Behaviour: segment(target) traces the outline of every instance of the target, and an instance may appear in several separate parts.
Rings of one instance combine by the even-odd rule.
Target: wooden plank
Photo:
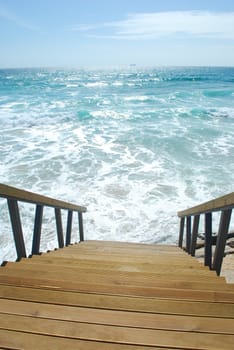
[[[75,257],[75,255],[101,255],[103,256],[112,255],[120,257],[124,256],[130,258],[135,259],[139,258],[149,260],[153,258],[157,259],[158,258],[167,260],[169,258],[175,260],[181,261],[182,262],[186,260],[192,262],[196,261],[192,257],[181,250],[181,253],[164,251],[163,252],[155,250],[155,251],[151,250],[147,251],[138,249],[135,253],[135,250],[130,248],[124,249],[125,248],[120,249],[116,248],[112,249],[109,247],[98,247],[94,248],[86,246],[81,245],[65,247],[64,249],[59,249],[49,252],[50,255],[58,255],[56,256],[63,255],[71,255]]]
[[[78,244],[74,244],[71,246],[96,246],[94,245],[103,246],[108,246],[114,248],[114,247],[123,248],[129,247],[133,248],[138,249],[161,250],[168,250],[168,249],[172,250],[181,251],[181,249],[179,249],[177,245],[173,244],[158,244],[152,243],[134,242],[118,241],[98,240],[90,240],[88,239],[83,242],[81,242]]]
[[[167,256],[162,257],[156,256],[146,256],[148,257],[141,256],[121,255],[113,253],[114,254],[109,253],[101,254],[86,253],[82,254],[79,252],[62,252],[62,250],[57,251],[49,253],[49,256],[55,258],[66,258],[75,260],[80,261],[86,261],[88,260],[108,262],[112,263],[113,262],[127,263],[142,264],[142,263],[146,264],[150,264],[153,266],[159,264],[166,266],[170,266],[172,263],[179,266],[184,267],[188,264],[188,265],[193,266],[200,269],[203,269],[202,264],[195,260],[192,260],[192,257],[176,259],[177,258],[171,258]]]
[[[113,248],[106,246],[100,247],[102,246],[78,245],[72,245],[68,247],[65,248],[66,252],[86,252],[90,254],[107,254],[111,252],[115,254],[122,255],[126,255],[143,256],[147,257],[149,256],[153,256],[157,257],[162,256],[170,256],[171,258],[186,259],[186,255],[184,251],[182,250],[178,252],[179,251],[171,250],[153,250],[139,249],[141,248],[136,249],[132,247],[126,248],[128,247],[122,248],[115,247]]]
[[[102,293],[104,294],[146,297],[158,297],[171,299],[184,300],[210,301],[227,302],[234,302],[234,293],[229,291],[215,290],[194,290],[179,284],[174,288],[171,286],[168,288],[162,285],[156,287],[152,287],[129,285],[121,285],[118,283],[104,284],[88,282],[70,281],[65,280],[39,279],[31,277],[12,276],[6,275],[1,275],[0,284],[4,284],[29,287],[72,291],[90,293]]]
[[[9,263],[0,269],[0,275],[8,275],[14,276],[14,275],[37,278],[44,278],[71,280],[79,278],[79,281],[88,281],[92,280],[93,282],[97,281],[98,283],[113,282],[119,281],[120,284],[129,284],[127,283],[138,284],[147,283],[149,287],[157,285],[159,283],[167,283],[168,286],[176,282],[180,283],[184,282],[190,288],[193,284],[195,289],[197,284],[198,284],[199,289],[203,289],[207,286],[208,287],[213,285],[217,290],[229,290],[234,292],[234,286],[231,284],[226,284],[224,278],[219,279],[214,277],[204,279],[203,275],[199,276],[199,274],[190,277],[190,274],[183,275],[183,272],[179,275],[173,274],[173,271],[169,272],[154,274],[156,273],[132,271],[101,270],[83,269],[78,266],[59,266],[59,278],[58,275],[58,270],[57,266],[41,264],[28,264],[23,262],[21,263]]]
[[[35,349],[35,343],[37,350],[53,349],[60,350],[68,349],[71,350],[152,350],[154,349],[165,350],[165,348],[157,347],[140,346],[109,343],[101,342],[97,342],[67,338],[61,337],[57,338],[53,336],[40,335],[36,334],[32,334],[25,332],[20,332],[5,330],[0,330],[0,345],[4,347],[4,349],[12,349],[17,350],[21,349],[30,350]],[[166,348],[170,350],[173,348]]]
[[[217,280],[217,276],[215,272],[211,271],[207,268],[203,268],[203,265],[197,263],[195,264],[191,264],[189,263],[183,266],[177,264],[169,265],[165,265],[159,262],[158,262],[156,266],[145,262],[139,263],[134,263],[130,262],[126,263],[118,262],[99,261],[91,260],[79,260],[67,258],[59,257],[60,258],[43,255],[39,257],[34,256],[30,259],[21,259],[20,263],[27,264],[37,264],[41,265],[56,266],[59,270],[60,266],[68,266],[72,268],[90,269],[95,270],[109,270],[122,271],[152,273],[156,274],[168,272],[172,271],[176,274],[189,274],[193,275],[204,276]],[[222,276],[217,281],[225,280]],[[7,266],[11,263],[7,263],[6,267]]]
[[[82,271],[101,273],[109,272],[132,273],[130,272],[139,274],[142,273],[157,278],[157,276],[166,275],[173,275],[173,279],[177,275],[184,279],[184,276],[188,276],[188,281],[193,272],[193,269],[186,268],[175,266],[174,272],[171,267],[162,265],[158,265],[155,269],[152,267],[147,271],[145,266],[138,265],[137,267],[132,264],[111,263],[113,264],[108,265],[105,261],[103,265],[100,261],[97,262],[96,267],[93,267],[93,263],[96,261],[87,262],[87,264],[80,264],[79,262],[76,264],[71,264],[71,271],[75,271],[76,269]],[[217,281],[217,275],[213,271],[211,275],[207,275],[208,270],[198,270],[200,269],[194,271],[194,274],[191,280],[203,279],[207,277],[207,281],[216,281],[220,283],[226,284],[224,277],[220,277]],[[41,265],[47,267],[52,270],[62,268],[66,269],[67,265],[61,262],[61,264],[52,263],[48,263],[40,264],[38,267],[39,270]],[[31,263],[23,263],[24,266],[28,266]],[[37,265],[35,262],[30,265]],[[8,262],[6,268],[10,266]],[[70,261],[68,259],[68,264]]]
[[[232,303],[224,303],[187,300],[188,301],[159,298],[146,298],[142,297],[120,296],[100,294],[91,294],[57,290],[41,289],[37,288],[2,285],[0,287],[0,297],[4,299],[20,300],[25,301],[31,301],[39,303],[62,305],[78,306],[113,310],[124,310],[129,311],[153,313],[183,315],[199,316],[214,317],[218,316],[224,318],[234,318],[234,308]]]
[[[0,299],[0,314],[9,314],[34,317],[35,315],[38,317],[47,319],[62,320],[95,324],[99,324],[147,329],[168,330],[185,331],[189,332],[194,331],[204,333],[234,334],[234,318],[225,319],[221,318],[201,317],[182,316],[148,313],[138,312],[120,311],[106,310],[90,308],[53,305],[38,303],[9,300]]]
[[[129,250],[129,249],[134,251],[134,254],[138,254],[139,251],[151,253],[162,253],[166,252],[168,253],[181,255],[185,255],[184,251],[178,247],[174,245],[163,245],[149,244],[129,243],[113,242],[116,243],[112,245],[105,242],[104,244],[102,241],[84,241],[77,244],[74,244],[70,245],[69,249],[74,249],[72,248],[79,249],[84,248],[94,250],[98,249],[105,250],[107,249],[116,250],[120,252],[125,250]]]
[[[188,273],[201,275],[214,276],[217,280],[217,276],[214,271],[210,271],[208,267],[206,267],[198,260],[194,259],[194,261],[189,259],[184,261],[173,260],[173,264],[167,259],[162,259],[158,258],[152,259],[133,258],[126,256],[122,256],[122,261],[120,256],[113,255],[103,255],[102,257],[99,255],[80,254],[62,255],[51,255],[49,252],[48,255],[37,256],[33,256],[29,259],[22,259],[16,264],[29,265],[33,265],[40,264],[38,265],[58,266],[70,267],[99,269],[130,271],[141,272],[158,273],[162,269],[170,271],[173,270],[187,271]],[[11,266],[12,262],[5,262],[5,267]]]
[[[177,349],[232,349],[234,337],[234,286],[225,284],[223,279],[215,278],[213,273],[207,274],[207,269],[182,251],[173,250],[168,247],[155,250],[151,246],[146,248],[117,243],[113,248],[109,242],[102,246],[99,242],[84,243],[24,260],[17,263],[10,263],[0,269],[0,347],[11,348],[10,341],[17,348],[27,348],[22,344],[36,339],[47,348],[58,348],[62,344],[70,349],[74,344],[80,349],[85,344],[85,349],[101,349],[116,350],[172,348]],[[15,339],[6,340],[5,334],[10,335]],[[47,344],[43,344],[46,338]]]
[[[65,337],[75,339],[97,341],[130,345],[134,345],[183,348],[198,349],[210,348],[219,350],[222,349],[233,349],[234,336],[227,334],[216,334],[192,332],[168,331],[125,327],[111,326],[74,322],[43,319],[43,323],[40,318],[5,314],[0,319],[0,328],[9,330],[13,330],[38,334],[53,335],[57,337]]]
[[[42,205],[53,207],[55,208],[66,209],[74,210],[75,211],[86,212],[87,208],[73,204],[59,200],[56,200],[52,198],[44,196],[31,192],[23,190],[10,186],[2,184],[0,184],[0,196],[2,197],[11,199],[15,200],[19,200],[25,202]]]
[[[217,211],[225,209],[228,209],[234,206],[234,192],[231,193],[223,196],[209,201],[193,207],[182,211],[180,211],[176,214],[180,217],[191,215],[197,215],[202,213],[211,212]]]
[[[161,270],[153,272],[133,271],[123,271],[108,269],[84,268],[79,266],[59,265],[59,267],[55,265],[29,263],[27,262],[21,262],[17,264],[8,262],[4,269],[10,273],[14,273],[14,271],[19,271],[21,275],[25,272],[30,277],[30,272],[38,278],[51,276],[52,279],[57,278],[57,274],[59,270],[59,279],[75,279],[79,278],[79,281],[98,281],[100,284],[102,281],[106,282],[112,280],[121,280],[121,283],[132,281],[132,283],[140,284],[145,283],[150,287],[154,281],[154,284],[164,282],[168,282],[176,281],[180,282],[184,281],[188,283],[194,283],[198,282],[201,289],[206,285],[213,285],[215,288],[225,290],[232,290],[234,293],[234,288],[231,284],[227,285],[224,277],[219,279],[213,275],[209,276],[201,274],[201,275],[181,270],[178,271],[175,269],[161,271]],[[0,276],[2,270],[3,268],[0,268]]]
[[[113,264],[113,263],[128,264],[126,265],[133,264],[137,264],[135,265],[142,264],[150,264],[152,268],[159,269],[160,266],[169,267],[173,265],[176,266],[180,266],[185,268],[187,266],[192,268],[193,267],[197,269],[208,271],[208,268],[204,266],[195,259],[188,255],[188,259],[184,259],[180,260],[176,259],[171,259],[166,256],[164,258],[160,257],[135,257],[126,255],[106,254],[80,254],[77,252],[74,253],[62,252],[63,249],[59,250],[60,251],[52,252],[48,253],[48,257],[53,258],[57,258],[72,259],[75,263],[79,264],[80,262],[84,262],[90,263],[90,261],[97,262]]]
[[[6,269],[17,269],[41,271],[49,271],[55,274],[59,271],[64,273],[68,272],[77,274],[84,273],[88,275],[93,274],[112,275],[118,273],[119,277],[124,276],[128,277],[128,278],[136,276],[140,278],[162,279],[181,280],[214,282],[218,284],[223,284],[226,286],[225,278],[223,277],[217,278],[216,274],[208,274],[208,271],[201,270],[201,272],[198,270],[193,270],[179,267],[179,268],[171,266],[172,267],[163,267],[159,269],[153,269],[149,271],[146,268],[145,270],[138,268],[133,265],[119,265],[115,266],[103,265],[99,264],[99,265],[88,266],[84,264],[81,266],[77,264],[67,263],[60,264],[50,263],[46,261],[42,264],[40,260],[26,259],[15,266],[15,263],[8,262],[5,266]]]
[[[155,251],[161,252],[165,251],[169,252],[182,253],[183,255],[183,250],[175,245],[158,244],[134,243],[125,242],[113,241],[114,242],[109,241],[87,240],[85,240],[85,241],[77,243],[71,245],[70,248],[75,247],[80,247],[78,248],[84,247],[92,249],[99,248],[106,248],[117,249],[121,251],[121,249],[134,249],[134,250],[136,254],[138,250],[150,251],[157,252]]]
[[[93,253],[98,252],[103,253],[107,252],[112,251],[119,254],[119,255],[124,254],[133,254],[137,256],[140,255],[150,256],[148,255],[158,256],[171,255],[172,257],[185,258],[186,256],[185,252],[183,250],[179,251],[174,250],[167,250],[147,249],[142,249],[138,248],[136,249],[133,247],[121,247],[123,248],[114,247],[112,248],[108,246],[101,246],[85,245],[82,244],[78,245],[71,245],[65,249],[63,249],[67,252],[80,251]]]
[[[142,251],[136,252],[132,249],[125,250],[111,249],[105,248],[107,249],[97,249],[95,250],[84,247],[85,248],[77,248],[70,246],[63,249],[57,249],[53,251],[48,252],[48,254],[61,256],[63,255],[68,257],[71,255],[75,256],[76,255],[92,256],[95,255],[99,257],[103,256],[108,256],[113,255],[113,256],[121,258],[121,257],[125,258],[127,257],[133,259],[142,259],[147,261],[151,261],[151,258],[157,260],[161,259],[166,261],[169,259],[174,261],[183,263],[185,261],[193,263],[196,261],[189,255],[184,252],[180,253],[182,254],[163,252],[148,252]]]
[[[67,247],[63,249],[58,249],[54,251],[50,251],[46,253],[42,253],[40,256],[40,259],[51,259],[49,258],[61,260],[66,259],[74,260],[74,264],[76,261],[76,259],[80,260],[82,264],[82,259],[91,260],[102,261],[106,260],[106,258],[110,258],[111,262],[111,255],[118,264],[118,258],[120,261],[121,257],[126,261],[128,258],[130,263],[132,260],[134,264],[144,265],[149,267],[153,265],[153,263],[151,263],[152,259],[156,262],[160,264],[160,260],[163,264],[169,265],[168,260],[173,260],[173,263],[186,267],[187,265],[191,266],[195,266],[199,268],[203,269],[203,265],[196,259],[188,255],[186,258],[186,256],[180,257],[164,255],[148,255],[144,256],[138,255],[135,256],[123,253],[124,254],[119,254],[115,252],[111,253],[112,252],[101,252],[103,253],[95,252],[97,253],[87,250],[73,250],[62,252],[62,250],[67,250]],[[39,258],[33,255],[29,258]],[[205,270],[210,271],[206,267]]]
[[[174,259],[173,260],[183,263],[186,261],[189,262],[189,261],[193,261],[191,256],[180,255],[176,254],[169,254],[164,252],[162,253],[150,253],[140,252],[137,254],[133,254],[135,253],[131,250],[125,251],[118,252],[120,251],[110,250],[104,250],[98,249],[100,250],[81,249],[77,250],[78,249],[68,249],[71,247],[67,247],[63,250],[67,250],[63,252],[62,253],[62,249],[57,250],[56,256],[57,255],[63,255],[68,256],[71,254],[78,254],[87,256],[85,255],[100,256],[98,257],[105,256],[109,256],[113,255],[113,256],[121,258],[121,257],[125,258],[127,257],[133,259],[142,259],[148,261],[152,258],[153,259],[158,260],[163,259],[167,261],[168,259],[170,260]],[[52,253],[50,254],[55,253],[55,252],[50,252]]]

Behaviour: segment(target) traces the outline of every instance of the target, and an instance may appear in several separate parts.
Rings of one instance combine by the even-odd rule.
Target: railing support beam
[[[83,222],[83,217],[81,212],[78,213],[79,229],[79,233],[81,243],[83,240],[84,242],[84,237]]]
[[[43,206],[41,205],[37,205],[36,208],[35,218],[34,227],[33,239],[32,246],[32,255],[35,254],[39,254],[40,250],[41,229],[42,227],[43,208]]]
[[[64,246],[64,240],[63,233],[62,222],[61,213],[61,209],[57,208],[55,208],[55,214],[56,222],[57,232],[58,244],[59,248],[63,248]]]
[[[18,260],[22,258],[22,257],[26,257],[26,252],[21,222],[20,217],[18,204],[17,200],[11,199],[7,199],[11,222],[14,238],[16,249]]]
[[[209,266],[210,270],[212,266],[212,213],[210,212],[205,214],[205,249],[204,264],[205,266]]]
[[[184,223],[185,217],[187,222],[186,235],[186,248],[189,253],[193,256],[195,255],[196,246],[196,242],[198,234],[199,224],[199,215],[205,215],[205,251],[204,264],[210,268],[216,271],[217,275],[219,275],[221,270],[222,262],[224,255],[225,247],[227,238],[232,236],[228,233],[231,216],[232,211],[234,207],[234,192],[231,193],[207,202],[203,203],[191,208],[178,212],[177,214],[180,219],[179,244],[178,242],[179,247],[182,247],[183,239],[184,227]],[[213,212],[221,212],[221,214],[217,240],[213,240],[212,233],[212,216]],[[191,244],[190,246],[191,217],[193,217],[193,228],[192,233]],[[212,261],[212,243],[216,244],[213,262]]]
[[[83,220],[82,213],[86,212],[87,208],[85,207],[44,196],[31,192],[19,189],[11,186],[5,185],[0,183],[0,198],[6,198],[8,205],[8,210],[10,218],[17,255],[17,259],[19,260],[23,257],[27,257],[25,246],[18,202],[34,204],[36,207],[34,221],[34,227],[33,232],[31,254],[40,254],[40,245],[43,213],[44,207],[49,207],[55,209],[55,214],[57,233],[58,244],[59,248],[64,248],[64,237],[63,232],[61,210],[68,212],[66,235],[66,245],[71,244],[72,224],[73,212],[78,213],[79,223],[79,227],[80,241],[84,240]]]
[[[73,211],[69,210],[68,212],[67,219],[67,223],[66,238],[66,246],[70,245],[71,241],[71,237],[72,225]]]
[[[183,241],[184,229],[185,217],[181,217],[180,221],[180,225],[179,238],[179,239],[178,245],[181,249],[183,245]]]
[[[198,231],[199,227],[200,215],[195,215],[193,221],[192,238],[191,243],[191,247],[190,254],[193,256],[195,256],[196,247],[197,241]]]
[[[191,243],[191,216],[187,216],[186,219],[186,250],[189,254],[190,253]]]
[[[217,275],[220,275],[222,263],[224,255],[225,248],[228,231],[231,218],[232,209],[227,209],[229,210],[222,211],[221,214],[219,228],[217,239],[216,247],[214,255],[213,264],[212,268],[216,271]]]

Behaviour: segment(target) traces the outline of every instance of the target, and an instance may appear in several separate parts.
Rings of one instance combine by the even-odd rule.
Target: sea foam
[[[212,68],[142,69],[134,67],[124,70],[101,71],[25,70],[0,70],[0,164],[1,182],[49,196],[87,206],[88,211],[84,216],[85,238],[143,242],[177,243],[178,235],[178,211],[233,191],[234,174],[233,149],[234,128],[233,119],[234,68]],[[0,242],[2,247],[0,259],[15,259],[15,254],[6,202],[3,198],[0,202],[1,212],[0,220],[1,228]],[[52,210],[48,210],[43,221],[42,249],[52,249],[56,244],[55,224]],[[27,249],[30,253],[33,225],[34,207],[30,205],[20,205]]]

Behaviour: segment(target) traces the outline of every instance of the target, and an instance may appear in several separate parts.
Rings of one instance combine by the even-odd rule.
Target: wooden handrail
[[[201,204],[185,210],[181,211],[180,210],[177,214],[179,217],[195,215],[202,214],[204,213],[217,211],[224,210],[234,207],[234,192],[231,193],[218,198]]]
[[[178,243],[179,247],[183,248],[183,238],[185,229],[186,227],[186,239],[185,250],[194,257],[195,255],[199,226],[200,218],[201,214],[205,216],[204,225],[205,239],[204,248],[205,246],[204,260],[204,264],[214,271],[219,275],[221,271],[222,262],[225,251],[226,240],[229,236],[228,233],[232,210],[234,207],[234,192],[226,195],[179,212],[177,214],[180,219],[179,243]],[[216,240],[212,239],[212,213],[217,211],[221,212],[218,232]],[[214,241],[215,243],[215,251],[212,255],[212,247]]]
[[[23,190],[10,186],[4,184],[0,184],[0,197],[18,200],[24,202],[36,204],[55,208],[65,209],[69,209],[73,211],[82,212],[84,212],[83,213],[87,211],[86,207],[76,205],[49,197],[44,196],[31,192]]]
[[[35,214],[32,247],[31,254],[40,254],[40,242],[43,217],[43,211],[44,207],[50,207],[54,208],[56,222],[58,245],[60,249],[64,246],[64,236],[63,232],[61,210],[66,210],[67,214],[66,245],[71,244],[71,237],[73,212],[78,212],[78,220],[80,241],[84,241],[83,219],[82,214],[87,211],[86,207],[77,205],[41,195],[31,192],[23,190],[10,186],[4,184],[0,184],[0,197],[7,199],[8,207],[14,238],[18,260],[26,256],[26,252],[23,233],[18,205],[18,201],[23,202],[30,203],[35,205]]]

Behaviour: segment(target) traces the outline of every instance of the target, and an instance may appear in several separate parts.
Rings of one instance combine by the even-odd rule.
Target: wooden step
[[[234,318],[234,312],[233,303],[208,301],[186,300],[180,300],[154,297],[150,298],[129,296],[120,296],[104,294],[75,292],[37,288],[6,285],[0,285],[0,297],[4,299],[14,300],[31,301],[42,303],[53,304],[58,305],[77,306],[114,310],[121,310],[141,312],[166,314],[181,315],[212,317],[229,318]]]
[[[185,288],[201,290],[213,290],[213,289],[225,291],[234,291],[232,285],[228,285],[225,283],[223,278],[218,280],[206,278],[196,276],[193,278],[188,275],[183,276],[183,274],[177,275],[170,273],[161,274],[145,273],[120,271],[106,270],[102,271],[89,269],[88,271],[84,269],[63,267],[60,266],[59,270],[52,266],[31,264],[29,265],[18,263],[19,264],[10,263],[5,267],[0,269],[0,276],[13,276],[22,278],[43,279],[54,281],[76,281],[81,284],[84,283],[118,285],[131,285],[138,286],[147,285],[147,287],[181,288]]]
[[[64,320],[75,322],[79,322],[95,324],[101,324],[127,327],[153,329],[184,331],[188,331],[195,330],[202,333],[215,333],[218,331],[223,334],[234,334],[234,318],[228,318],[226,319],[220,318],[189,316],[159,314],[155,313],[150,313],[123,311],[106,310],[93,308],[81,307],[75,307],[60,305],[51,305],[40,303],[26,302],[0,299],[0,313],[5,314],[11,314],[32,317],[36,315],[41,318],[49,319]]]
[[[88,241],[14,263],[8,263],[0,269],[0,348],[11,349],[30,349],[34,348],[41,349],[63,349],[67,347],[74,349],[134,350],[169,349],[233,349],[234,335],[234,285],[227,285],[223,279],[175,246],[159,246],[134,243]]]
[[[137,346],[121,344],[112,343],[112,344],[104,342],[98,342],[83,340],[61,337],[57,338],[53,336],[42,335],[16,331],[2,330],[0,328],[0,341],[4,349],[21,349],[30,350],[35,349],[35,343],[37,350],[53,349],[60,350],[68,349],[71,350],[136,350],[152,350],[154,349],[165,350],[165,348],[159,347]]]
[[[80,281],[77,279],[59,279],[59,273],[57,278],[55,275],[53,279],[51,275],[43,277],[39,277],[34,273],[25,274],[25,271],[20,271],[9,273],[9,269],[4,272],[0,273],[0,283],[3,284],[32,287],[36,287],[48,289],[66,290],[79,292],[92,293],[101,293],[113,295],[128,295],[143,297],[162,297],[170,299],[193,300],[207,300],[223,302],[234,302],[234,292],[217,287],[220,285],[209,286],[211,285],[200,285],[196,283],[182,282],[158,282],[156,286],[137,285],[130,281],[124,284],[119,281],[108,281],[101,283],[97,280],[88,282]]]
[[[156,264],[160,263],[166,265],[172,265],[172,264],[184,266],[187,264],[195,265],[198,266],[198,262],[191,257],[192,256],[187,256],[183,254],[182,256],[173,256],[173,254],[169,254],[163,253],[162,255],[156,254],[140,254],[142,255],[137,254],[135,255],[130,252],[124,254],[120,252],[116,253],[115,251],[111,252],[104,252],[100,253],[94,252],[84,251],[77,249],[71,249],[67,248],[59,249],[60,250],[50,252],[48,255],[51,257],[64,258],[68,257],[68,258],[85,261],[86,260],[104,261],[111,262],[122,262],[126,263],[130,262],[137,263],[145,263]],[[199,268],[203,268],[201,263]]]
[[[0,317],[0,328],[8,330],[32,333],[32,334],[47,335],[65,338],[70,338],[80,340],[86,340],[98,342],[105,342],[110,344],[114,343],[127,345],[168,347],[181,348],[188,348],[196,344],[196,349],[212,348],[213,349],[232,349],[234,336],[230,334],[211,333],[200,333],[192,329],[188,331],[182,331],[149,329],[134,327],[122,327],[109,325],[74,322],[50,319],[43,319],[36,317],[30,317],[8,314],[4,314],[4,317]]]
[[[76,274],[84,274],[88,275],[93,274],[105,276],[111,275],[112,276],[116,275],[121,278],[139,277],[141,280],[145,278],[150,279],[164,279],[168,280],[168,278],[177,280],[214,282],[226,286],[225,280],[224,276],[217,280],[217,276],[216,273],[210,274],[208,270],[203,270],[178,267],[177,266],[165,267],[160,265],[160,267],[157,266],[150,270],[143,266],[137,266],[133,264],[113,264],[111,265],[98,263],[94,264],[74,264],[71,259],[66,263],[63,259],[63,264],[59,263],[59,259],[57,259],[58,264],[55,264],[54,259],[48,261],[40,259],[35,259],[23,259],[17,264],[9,262],[5,267],[6,269],[15,270],[19,269],[24,270],[28,270],[40,272],[48,272],[48,271],[56,273],[59,271],[64,274],[71,273]]]

